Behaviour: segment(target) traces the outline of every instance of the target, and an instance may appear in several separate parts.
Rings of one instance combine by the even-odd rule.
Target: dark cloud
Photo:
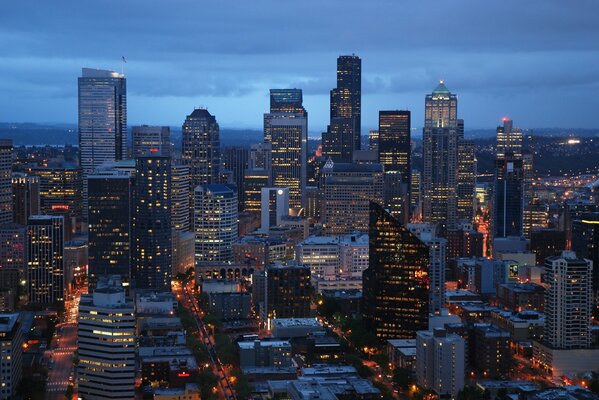
[[[76,121],[76,80],[82,66],[120,69],[120,55],[127,55],[126,71],[129,93],[129,121],[178,124],[193,105],[213,105],[222,126],[242,125],[260,127],[261,115],[267,107],[267,90],[271,87],[299,87],[304,90],[312,130],[324,129],[328,112],[328,93],[335,83],[335,56],[355,52],[363,58],[364,126],[376,126],[377,109],[407,107],[413,110],[415,126],[421,121],[424,94],[431,91],[438,79],[445,79],[450,89],[460,94],[460,111],[472,127],[495,125],[497,117],[506,113],[517,115],[526,126],[596,126],[594,115],[599,103],[593,94],[599,87],[599,79],[595,71],[599,61],[599,1],[579,0],[574,4],[560,0],[499,1],[461,0],[374,0],[370,1],[310,0],[299,2],[260,0],[249,2],[214,0],[173,0],[161,2],[109,0],[100,2],[40,1],[3,3],[0,20],[0,120],[23,121]]]

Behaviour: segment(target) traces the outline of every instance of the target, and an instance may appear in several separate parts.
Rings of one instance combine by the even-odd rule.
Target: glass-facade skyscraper
[[[141,289],[166,290],[170,292],[172,271],[172,241],[171,218],[171,157],[153,156],[136,158],[135,187],[135,198],[132,223],[132,243],[131,247],[132,257],[132,280],[136,288]]]
[[[369,244],[369,266],[363,273],[363,317],[368,326],[373,329],[379,339],[413,339],[417,331],[428,329],[429,299],[429,280],[428,276],[429,248],[413,234],[399,221],[378,204],[370,202]]]
[[[12,222],[13,218],[12,205],[13,204],[12,197],[12,186],[11,179],[13,150],[12,141],[8,139],[0,139],[0,225]]]
[[[457,226],[458,219],[457,210],[458,162],[458,143],[461,135],[458,128],[457,109],[458,102],[457,96],[449,91],[442,80],[430,95],[426,95],[425,104],[425,125],[423,131],[423,158],[424,168],[422,176],[423,189],[422,214],[422,221],[429,223],[440,223],[450,228]]]
[[[210,184],[219,182],[220,165],[220,145],[219,126],[214,116],[209,113],[206,109],[195,109],[191,114],[187,116],[182,128],[182,160],[185,165],[189,166],[190,170],[191,189],[202,184]]]
[[[337,62],[337,87],[330,91],[330,123],[322,137],[323,149],[323,156],[329,157],[335,162],[352,162],[354,150],[359,150],[361,145],[361,60],[357,55],[339,56]]]
[[[127,154],[127,116],[126,93],[126,80],[123,74],[107,70],[82,68],[82,76],[78,78],[78,113],[80,164],[83,174],[83,190],[84,204],[87,204],[87,176],[103,163],[125,159]]]

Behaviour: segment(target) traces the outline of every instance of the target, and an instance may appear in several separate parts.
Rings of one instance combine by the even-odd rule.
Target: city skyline
[[[201,8],[203,19],[213,21],[207,24],[191,24],[179,16],[184,6],[191,16],[198,15],[200,10],[183,3],[171,6],[145,8],[134,2],[119,6],[120,12],[108,14],[102,9],[90,9],[63,1],[57,6],[39,5],[35,11],[27,13],[27,6],[11,4],[1,18],[0,35],[8,38],[1,72],[12,79],[2,85],[7,100],[1,103],[0,120],[10,122],[76,122],[76,94],[71,85],[82,66],[121,70],[121,55],[128,59],[123,69],[129,81],[129,124],[181,125],[187,110],[194,106],[206,105],[225,127],[260,128],[261,115],[268,107],[268,89],[274,87],[295,87],[304,90],[304,104],[310,115],[310,131],[324,131],[327,126],[329,91],[335,84],[334,64],[337,56],[354,53],[363,59],[362,129],[375,128],[379,109],[410,109],[415,121],[423,121],[420,96],[430,91],[439,79],[444,79],[452,91],[460,94],[462,115],[469,128],[493,127],[506,114],[526,127],[595,128],[592,112],[599,104],[584,94],[599,84],[592,66],[598,61],[597,32],[592,16],[597,14],[597,4],[589,1],[580,3],[575,8],[553,2],[536,8],[535,12],[521,9],[510,2],[486,5],[463,0],[458,4],[407,4],[382,3],[380,7],[368,7],[360,4],[344,9],[338,3],[312,4],[315,17],[299,22],[295,13],[273,7],[263,7],[267,12],[257,13],[262,7],[247,4],[228,9],[209,4]],[[453,19],[456,23],[440,37],[426,24],[415,23],[425,17],[431,21]],[[146,36],[139,27],[161,20],[163,29]],[[355,29],[348,33],[337,19],[330,18],[334,10],[347,18]],[[502,19],[504,29],[490,29],[484,22],[506,14],[510,17]],[[63,16],[56,14],[61,5],[68,5],[72,24],[62,24]],[[88,25],[89,15],[96,15],[94,23]],[[283,43],[297,43],[291,51]],[[561,96],[550,96],[558,88]],[[17,17],[26,12],[27,21]]]

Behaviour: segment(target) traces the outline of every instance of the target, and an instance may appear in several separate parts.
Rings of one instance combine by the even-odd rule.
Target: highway
[[[213,336],[208,332],[201,318],[202,312],[195,298],[188,287],[185,287],[182,291],[185,297],[184,305],[194,315],[200,341],[206,345],[213,369],[214,374],[219,378],[219,398],[227,400],[237,400],[237,398],[230,379],[222,363],[215,350],[215,344]]]

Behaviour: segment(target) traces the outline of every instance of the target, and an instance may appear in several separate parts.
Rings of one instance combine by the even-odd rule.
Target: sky
[[[129,125],[148,124],[179,126],[195,107],[207,107],[223,128],[262,128],[262,114],[268,111],[268,88],[301,87],[311,132],[325,131],[329,116],[329,92],[336,84],[336,56],[355,53],[362,58],[362,111],[363,131],[378,127],[378,110],[411,109],[413,128],[423,126],[424,96],[433,90],[441,78],[459,99],[458,114],[465,119],[466,129],[495,128],[506,115],[522,128],[598,128],[599,102],[599,0],[361,0],[257,0],[247,1],[211,0],[102,0],[4,1],[0,10],[0,122],[77,122],[77,79],[83,66],[124,71],[127,78]]]

